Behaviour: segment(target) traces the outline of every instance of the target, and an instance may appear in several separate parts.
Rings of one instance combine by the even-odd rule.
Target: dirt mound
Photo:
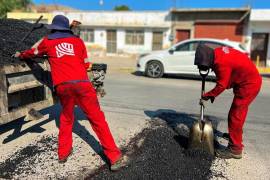
[[[24,21],[12,19],[0,19],[0,65],[11,64],[16,64],[20,63],[20,60],[15,58],[11,58],[11,55],[15,53],[17,51],[22,51],[28,49],[40,39],[47,34],[47,30],[42,24],[38,24],[35,29],[25,41],[21,43],[21,39],[30,31],[33,26],[33,24]]]

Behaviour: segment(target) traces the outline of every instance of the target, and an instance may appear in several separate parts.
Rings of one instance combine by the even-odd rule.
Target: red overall
[[[234,96],[233,102],[230,109],[228,117],[229,141],[229,147],[236,153],[241,153],[243,148],[242,139],[243,127],[248,111],[248,107],[255,98],[259,92],[262,84],[262,79],[257,70],[255,66],[249,58],[244,54],[234,49],[226,47],[215,48],[215,60],[213,70],[215,72],[217,79],[216,85],[214,89],[203,95],[206,97],[216,97],[220,94],[226,89],[233,88]]]
[[[117,147],[112,136],[104,115],[100,108],[96,93],[88,78],[86,69],[89,67],[89,63],[85,63],[85,59],[87,58],[86,48],[83,42],[80,38],[74,37],[62,38],[50,40],[46,37],[45,37],[30,49],[21,53],[20,58],[27,59],[35,56],[48,55],[50,64],[53,83],[56,87],[57,95],[59,96],[62,107],[62,111],[60,117],[60,121],[58,145],[58,153],[59,159],[65,158],[70,152],[72,148],[72,131],[74,120],[74,108],[76,104],[81,108],[86,115],[99,139],[105,154],[112,164],[120,158],[121,154],[120,150]]]

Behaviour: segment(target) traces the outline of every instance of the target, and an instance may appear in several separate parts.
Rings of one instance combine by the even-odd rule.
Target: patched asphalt
[[[110,172],[108,166],[103,166],[87,178],[89,179],[130,179],[188,179],[186,180],[196,179],[225,178],[222,172],[215,171],[214,173],[211,169],[214,157],[203,151],[197,150],[187,150],[188,139],[185,129],[178,129],[177,133],[165,124],[158,122],[152,122],[151,128],[145,129],[143,132],[136,136],[126,150],[128,153],[133,152],[129,157],[130,159],[128,165],[119,171],[117,172]]]
[[[214,160],[214,157],[202,151],[197,150],[193,151],[187,150],[188,137],[186,135],[187,133],[185,128],[175,131],[164,122],[152,120],[150,127],[145,129],[133,138],[127,146],[123,148],[123,152],[128,155],[129,160],[127,166],[117,172],[111,172],[108,165],[103,165],[90,174],[82,170],[74,169],[68,160],[64,165],[59,165],[57,161],[57,135],[46,135],[25,147],[19,149],[3,162],[0,163],[0,177],[11,179],[33,177],[44,177],[44,171],[48,178],[66,178],[72,175],[74,178],[83,176],[86,179],[208,179],[217,177],[222,178],[226,177],[219,171],[212,171],[211,167]],[[59,167],[65,168],[65,165],[68,173],[64,172],[55,173]],[[75,148],[79,150],[80,144],[77,143]]]

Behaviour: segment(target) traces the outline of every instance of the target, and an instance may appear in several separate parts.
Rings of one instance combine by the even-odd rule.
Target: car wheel
[[[163,66],[160,62],[156,61],[153,61],[149,62],[146,68],[146,74],[148,77],[155,78],[159,78],[163,76],[164,72]]]

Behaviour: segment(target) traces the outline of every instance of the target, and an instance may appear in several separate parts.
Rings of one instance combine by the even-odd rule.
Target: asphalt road
[[[173,77],[157,79],[153,79],[126,73],[119,74],[113,73],[107,76],[106,83],[107,96],[101,102],[103,106],[118,107],[122,109],[126,109],[126,113],[130,113],[139,111],[143,112],[150,119],[156,117],[169,116],[174,114],[180,116],[183,114],[198,114],[199,110],[198,99],[199,101],[201,84],[200,80],[184,79],[177,77]],[[270,161],[269,151],[270,149],[270,111],[269,107],[270,103],[270,79],[265,78],[263,82],[263,86],[259,95],[250,108],[244,129],[244,156],[242,160],[232,160],[226,161],[227,167],[221,171],[225,171],[229,179],[269,179]],[[226,91],[217,98],[214,104],[207,103],[206,114],[213,122],[218,131],[223,132],[227,132],[227,116],[233,96],[231,91]],[[207,82],[206,89],[210,90],[215,84],[212,82]],[[221,144],[226,145],[226,142],[219,138]],[[217,161],[215,169],[219,169],[219,164]]]
[[[5,177],[21,179],[62,179],[66,178],[75,179],[83,179],[105,163],[99,155],[100,149],[96,136],[91,130],[89,123],[80,110],[76,110],[76,121],[73,132],[74,146],[73,145],[74,153],[65,165],[58,164],[56,150],[57,145],[58,119],[60,110],[58,106],[53,106],[41,112],[50,115],[48,119],[26,122],[22,119],[0,127],[0,178]],[[199,107],[198,103],[200,96],[200,90],[201,84],[200,80],[185,79],[178,77],[174,77],[155,79],[148,78],[130,73],[128,69],[124,71],[116,69],[107,73],[105,84],[107,95],[100,100],[102,108],[105,113],[107,120],[117,144],[121,147],[125,147],[130,141],[135,136],[149,126],[148,121],[157,119],[165,122],[170,127],[175,127],[176,132],[184,124],[190,124],[199,113]],[[269,121],[270,111],[269,107],[270,99],[270,78],[263,80],[263,86],[261,92],[251,107],[244,130],[244,141],[245,147],[243,159],[239,160],[224,160],[216,159],[209,164],[204,164],[204,169],[210,169],[212,174],[218,174],[222,171],[222,179],[264,179],[268,180],[270,176],[270,158],[268,154],[270,147],[270,125]],[[206,109],[206,114],[219,132],[227,132],[227,116],[233,96],[231,91],[227,91],[217,98],[214,104],[208,103]],[[160,133],[160,144],[166,147],[166,143],[173,146],[165,152],[175,152],[176,149],[183,150],[183,148],[179,148],[168,135],[175,136],[165,129],[161,129],[154,132]],[[146,136],[146,144],[142,145],[142,150],[143,157],[151,158],[155,158],[155,154],[150,153],[158,148],[152,143],[156,135],[150,131],[149,136]],[[206,89],[211,89],[215,84],[211,82],[207,82]],[[227,142],[220,138],[217,139],[225,146]],[[171,159],[176,163],[182,164],[176,159]],[[153,170],[148,172],[152,175],[155,175]],[[193,171],[181,171],[193,174]],[[139,162],[144,163],[140,161],[140,157],[136,157]],[[163,171],[159,171],[163,176],[164,177]],[[165,141],[163,145],[162,141],[163,137]],[[172,173],[169,177],[174,177]],[[162,156],[162,153],[156,153]],[[215,175],[213,179],[217,179]]]

